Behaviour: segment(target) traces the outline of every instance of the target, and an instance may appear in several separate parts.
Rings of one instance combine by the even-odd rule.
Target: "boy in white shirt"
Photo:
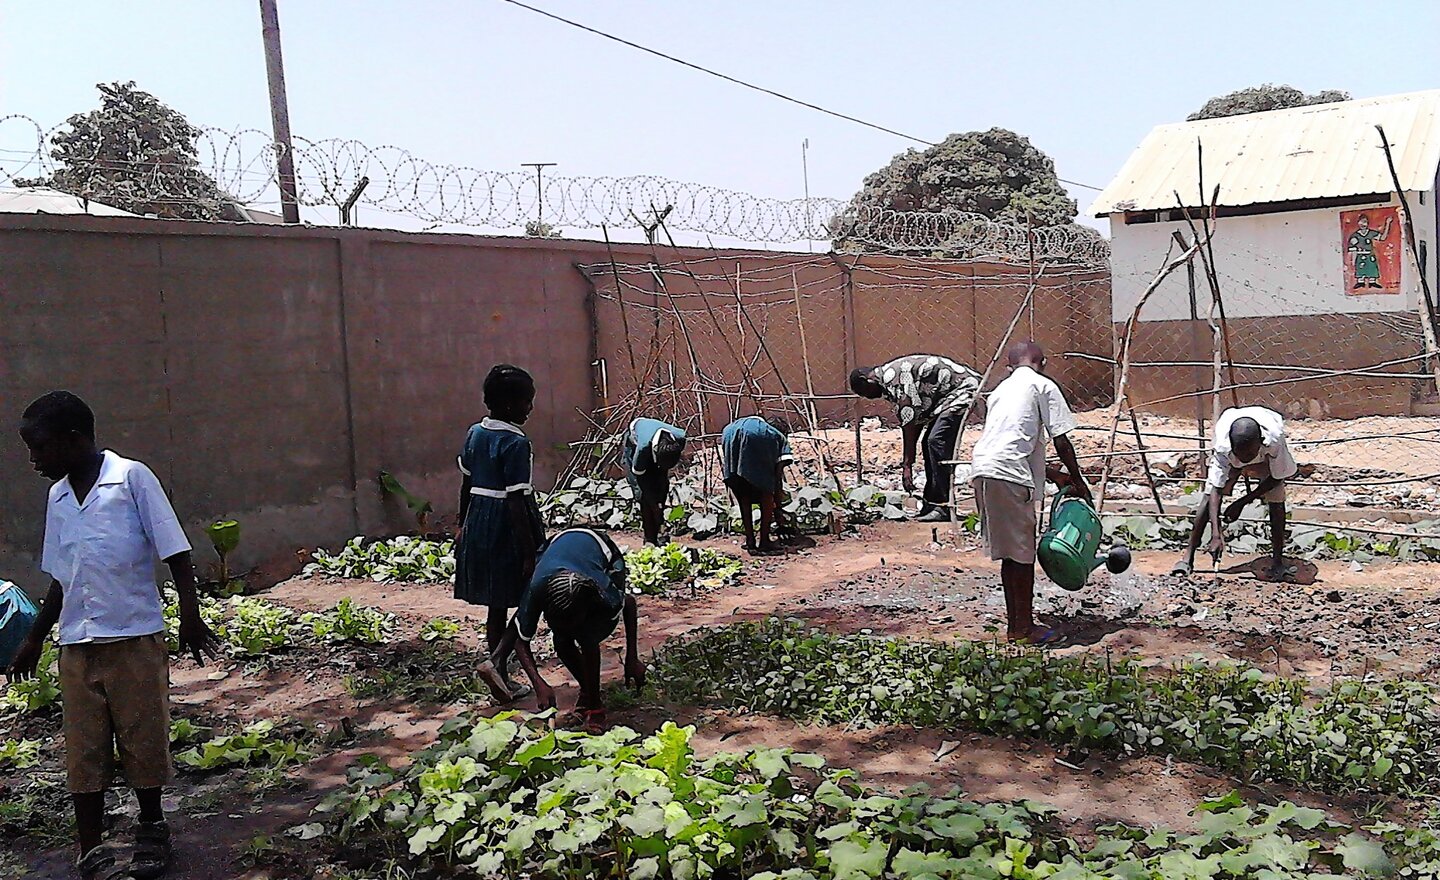
[[[1037,546],[1037,505],[1047,477],[1053,482],[1071,487],[1074,493],[1088,502],[1091,498],[1068,436],[1077,423],[1058,385],[1043,374],[1046,359],[1040,346],[1033,341],[1018,343],[1007,352],[1011,374],[989,394],[984,431],[973,451],[972,482],[986,546],[992,560],[999,560],[1007,610],[1007,637],[1013,641],[1045,643],[1057,641],[1057,634],[1035,624],[1033,617],[1034,566]],[[1046,467],[1043,432],[1048,434],[1068,474]]]
[[[1225,508],[1223,517],[1226,524],[1235,522],[1249,503],[1262,497],[1269,507],[1272,557],[1267,576],[1274,579],[1284,578],[1285,570],[1283,552],[1285,540],[1286,498],[1285,482],[1297,475],[1298,466],[1290,452],[1285,437],[1283,416],[1263,406],[1225,409],[1216,423],[1205,496],[1196,513],[1186,551],[1173,569],[1173,575],[1187,575],[1193,570],[1194,558],[1205,530],[1215,516],[1212,507],[1228,496],[1242,475],[1260,480],[1254,489]],[[1211,536],[1209,551],[1217,561],[1223,548],[1223,537],[1218,531]]]
[[[161,597],[153,575],[156,558],[169,565],[180,600],[179,650],[192,652],[197,662],[217,652],[219,642],[200,616],[188,541],[155,474],[145,465],[96,448],[93,411],[75,395],[62,391],[46,394],[25,409],[20,431],[35,469],[54,483],[49,494],[41,568],[53,578],[47,597],[31,631],[8,671],[12,679],[33,677],[45,639],[59,622],[60,671],[68,785],[75,809],[79,850],[77,868],[85,878],[117,876],[115,855],[102,848],[105,791],[111,783],[117,749],[128,784],[135,789],[139,805],[135,851],[125,875],[142,879],[162,876],[172,859],[170,836],[161,805],[161,793],[172,774],[169,749],[168,662]]]

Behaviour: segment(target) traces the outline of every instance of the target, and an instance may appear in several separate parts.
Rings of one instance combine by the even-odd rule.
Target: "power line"
[[[935,146],[936,142],[931,141],[808,102],[774,90],[743,80],[614,35],[536,7],[517,0],[502,0],[510,4],[601,37],[761,93],[838,118],[928,146]],[[1062,183],[1097,191],[1103,188],[1059,178]]]

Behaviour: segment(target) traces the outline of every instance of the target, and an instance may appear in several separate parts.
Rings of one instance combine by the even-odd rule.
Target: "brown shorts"
[[[991,560],[1009,560],[1024,564],[1034,564],[1037,544],[1037,521],[1033,489],[1000,479],[980,477],[972,480],[976,509],[980,513],[982,535]]]
[[[1271,470],[1268,461],[1258,463],[1233,471],[1223,494],[1227,497],[1231,494],[1236,484],[1242,476],[1261,481],[1271,477]],[[1262,500],[1268,504],[1285,503],[1287,499],[1286,483],[1281,481],[1277,486],[1264,495]]]
[[[134,789],[162,787],[173,778],[169,747],[168,654],[163,633],[102,644],[87,643],[61,647],[59,662],[68,783],[70,793],[91,793],[107,790],[112,781],[117,750],[127,782]]]

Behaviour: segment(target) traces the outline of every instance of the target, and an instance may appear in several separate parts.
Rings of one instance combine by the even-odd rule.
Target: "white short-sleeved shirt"
[[[1271,478],[1283,481],[1293,478],[1298,472],[1298,466],[1288,448],[1284,431],[1284,419],[1279,413],[1264,407],[1253,406],[1228,409],[1222,412],[1215,426],[1215,434],[1207,479],[1208,489],[1223,489],[1234,471],[1263,463],[1268,464]],[[1262,448],[1252,461],[1243,461],[1234,454],[1229,435],[1233,423],[1240,418],[1249,418],[1256,421],[1262,432]]]
[[[1064,436],[1077,426],[1076,420],[1057,384],[1028,366],[1019,366],[989,394],[983,432],[975,447],[972,458],[972,476],[1003,480],[1033,489],[1044,484],[1045,445],[1042,431],[1053,437]]]
[[[156,475],[145,465],[105,450],[99,477],[86,499],[77,501],[69,479],[58,480],[50,490],[41,567],[63,588],[63,605],[59,625],[60,645],[110,641],[156,634],[165,631],[161,601],[155,577],[155,562],[192,549]]]

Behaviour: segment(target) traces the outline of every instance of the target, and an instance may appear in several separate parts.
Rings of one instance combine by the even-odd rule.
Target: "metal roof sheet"
[[[1090,208],[1094,215],[1177,208],[1177,191],[1188,208],[1200,204],[1196,141],[1203,145],[1205,200],[1218,182],[1220,205],[1234,206],[1391,192],[1393,187],[1375,125],[1382,125],[1390,142],[1401,184],[1405,191],[1433,190],[1440,161],[1440,89],[1406,94],[1317,105],[1158,126],[1150,132]]]
[[[0,213],[52,214],[63,215],[86,214],[97,216],[119,216],[134,217],[139,215],[93,200],[84,200],[74,195],[46,187],[14,188],[0,187]]]

